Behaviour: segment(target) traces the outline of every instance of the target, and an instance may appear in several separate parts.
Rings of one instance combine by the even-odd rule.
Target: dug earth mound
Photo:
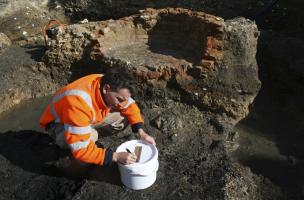
[[[252,173],[249,169],[230,161],[228,153],[237,147],[233,126],[248,114],[248,108],[258,93],[261,84],[258,78],[258,68],[255,57],[259,32],[254,22],[241,18],[226,20],[205,13],[176,8],[156,9],[147,9],[138,14],[116,20],[110,20],[69,25],[60,29],[53,39],[49,40],[49,47],[44,56],[45,76],[52,77],[52,88],[56,84],[63,85],[89,73],[102,73],[114,66],[124,67],[133,74],[137,82],[137,92],[135,96],[144,116],[147,132],[156,138],[160,166],[156,183],[147,190],[136,192],[127,189],[121,185],[117,168],[114,164],[109,170],[96,166],[85,169],[76,168],[66,152],[59,150],[45,134],[29,131],[1,133],[0,147],[1,157],[1,185],[7,185],[1,189],[2,196],[9,198],[44,199],[137,199],[279,199],[281,190],[266,179]],[[98,145],[116,147],[124,141],[134,138],[129,127],[122,132],[112,135],[105,135],[101,132],[102,138],[98,141]],[[22,152],[22,157],[17,159],[18,151]],[[13,151],[10,143],[15,146]],[[14,179],[19,185],[13,184]]]
[[[204,110],[210,111],[228,119],[233,125],[248,114],[248,107],[252,102],[260,87],[260,82],[258,78],[258,69],[255,57],[256,53],[257,40],[259,33],[255,24],[243,18],[225,21],[221,18],[200,12],[194,12],[184,9],[175,9],[169,8],[160,10],[148,9],[143,11],[139,14],[117,20],[112,20],[70,25],[61,30],[54,40],[52,40],[50,49],[46,52],[45,61],[52,69],[53,76],[60,82],[74,79],[86,73],[101,72],[107,68],[116,65],[126,67],[137,79],[141,86],[146,86],[171,91],[175,99],[195,105]]]

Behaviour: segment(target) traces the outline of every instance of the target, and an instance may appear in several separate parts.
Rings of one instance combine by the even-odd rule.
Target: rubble
[[[189,10],[168,8],[159,10],[147,9],[138,14],[116,20],[109,20],[68,26],[55,38],[50,50],[46,52],[45,61],[54,69],[59,72],[56,76],[59,81],[71,79],[67,72],[72,71],[78,63],[95,63],[96,70],[104,70],[108,67],[118,65],[128,68],[135,76],[138,82],[162,89],[168,88],[173,85],[180,91],[176,94],[181,95],[189,102],[201,108],[226,116],[235,124],[248,114],[248,107],[252,102],[260,87],[257,70],[257,66],[255,58],[257,41],[259,33],[255,24],[243,18],[239,18],[226,21],[217,17],[200,12],[193,12]],[[234,88],[241,88],[247,92],[241,94]],[[77,72],[85,70],[85,68],[78,68]],[[71,76],[77,76],[76,71]]]

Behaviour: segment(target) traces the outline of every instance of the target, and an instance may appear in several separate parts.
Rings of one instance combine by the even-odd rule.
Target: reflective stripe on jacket
[[[103,101],[100,91],[100,82],[102,78],[102,74],[92,74],[79,79],[60,89],[53,97],[50,103],[45,110],[40,119],[40,125],[44,128],[51,122],[55,122],[64,124],[66,141],[72,153],[75,158],[84,162],[105,165],[110,163],[112,159],[112,151],[106,149],[98,148],[94,142],[90,140],[90,134],[92,129],[91,125],[99,122],[103,120],[110,110]],[[126,116],[133,129],[137,129],[142,126],[143,122],[138,106],[132,98],[129,98],[128,100],[120,110],[122,115]]]

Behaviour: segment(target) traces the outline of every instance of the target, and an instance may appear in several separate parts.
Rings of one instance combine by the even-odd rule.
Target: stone
[[[231,152],[235,151],[239,148],[240,144],[236,142],[225,141],[224,146],[227,151],[227,152]]]
[[[0,33],[0,52],[3,48],[4,49],[12,45],[12,43],[10,39],[9,40],[8,36],[3,33]]]
[[[161,115],[159,116],[153,120],[154,125],[159,129],[165,132],[170,132],[170,131],[183,128],[183,124],[181,119],[178,117],[174,115]]]

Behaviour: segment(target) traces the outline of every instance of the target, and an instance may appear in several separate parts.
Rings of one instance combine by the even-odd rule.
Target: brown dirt
[[[281,199],[281,191],[266,178],[254,174],[247,168],[231,162],[226,152],[227,147],[234,149],[235,141],[231,142],[229,137],[233,135],[232,126],[237,122],[229,123],[227,115],[237,116],[237,121],[248,114],[248,106],[253,100],[259,88],[256,72],[255,61],[250,60],[256,52],[254,44],[248,49],[242,49],[242,41],[246,41],[247,31],[253,33],[257,31],[249,23],[243,20],[232,20],[226,22],[233,27],[235,22],[241,25],[222,38],[229,37],[234,46],[210,37],[203,37],[204,45],[193,48],[195,54],[208,48],[211,53],[219,53],[211,49],[223,48],[223,56],[215,56],[229,67],[217,74],[225,83],[209,79],[205,82],[189,85],[186,76],[171,78],[172,74],[163,71],[144,76],[158,81],[145,81],[146,85],[141,87],[137,99],[141,103],[147,123],[146,128],[156,138],[160,152],[160,168],[157,181],[151,188],[140,192],[130,191],[121,185],[118,172],[115,166],[109,169],[94,167],[87,169],[77,165],[69,158],[69,153],[58,149],[48,137],[40,132],[29,130],[0,133],[0,158],[0,195],[1,199],[98,199],[102,198],[123,199],[249,199]],[[143,42],[129,47],[125,45],[120,51],[103,51],[108,59],[88,59],[95,44],[89,44],[81,56],[69,55],[67,60],[63,57],[47,60],[47,63],[63,61],[63,68],[58,68],[54,65],[39,63],[44,52],[43,48],[36,48],[42,41],[38,29],[33,29],[33,34],[25,40],[16,29],[16,25],[12,18],[7,23],[3,17],[0,21],[1,27],[7,27],[6,32],[13,40],[14,44],[36,44],[34,49],[30,46],[22,48],[14,46],[2,55],[0,61],[2,83],[0,89],[2,91],[0,113],[25,99],[47,95],[54,91],[64,82],[92,72],[102,72],[105,68],[95,67],[100,64],[107,66],[112,63],[125,65],[125,60],[138,64],[129,52],[151,56],[156,58],[149,61],[153,66],[157,66],[153,61],[165,61],[169,65],[198,65],[189,75],[196,79],[205,78],[204,70],[211,71],[217,68],[212,59],[199,62],[201,54],[196,57],[187,55],[187,45],[184,49],[177,45],[171,48],[148,48],[154,45],[146,46]],[[280,52],[291,41],[295,50],[299,48],[298,38],[285,39],[286,34],[301,35],[301,23],[293,18],[301,6],[295,7],[292,2],[288,3],[284,2],[256,23],[264,29],[272,28],[284,34],[279,36],[274,33],[270,43],[280,46],[270,50],[267,37],[260,37],[258,54],[259,64],[265,69],[272,69],[266,73],[264,69],[260,74],[264,83],[270,76],[272,80],[287,83],[288,87],[282,87],[284,91],[297,87],[303,78],[297,75],[296,84],[289,84],[290,77],[298,73],[299,62],[295,66],[291,55],[282,60],[282,55],[289,55],[288,51]],[[268,1],[217,2],[205,1],[200,8],[228,18],[240,15],[248,17],[260,10]],[[126,9],[119,4],[121,9],[115,7],[116,3],[106,5],[112,7],[101,16],[97,4],[92,1],[86,10],[92,13],[92,19],[123,16],[135,13],[139,8],[147,6],[146,2],[133,3]],[[287,143],[278,143],[289,151],[291,162],[298,161],[302,159],[298,146],[288,147],[297,140],[301,145],[298,134],[287,140],[284,133],[279,137]],[[134,137],[127,128],[124,132],[112,136],[104,135],[99,145],[114,146]],[[302,183],[300,179],[294,188],[297,194],[291,196],[288,190],[267,173],[245,162],[256,172],[270,178],[283,189],[283,195],[288,199],[301,199]],[[83,3],[76,5],[66,0],[64,9],[83,20]],[[169,20],[163,20],[156,32],[155,37],[164,30]],[[24,23],[31,25],[30,21],[20,12],[17,19],[25,19]],[[195,92],[208,94],[198,101]],[[83,32],[81,26],[74,25],[75,31]],[[199,8],[198,4],[188,2],[190,7]],[[273,117],[282,115],[269,109]],[[265,106],[263,115],[267,116],[269,106]],[[292,99],[295,93],[290,93],[291,97],[282,95],[287,99]],[[283,126],[288,133],[289,122]],[[234,60],[234,55],[241,55],[239,60]],[[270,120],[268,124],[277,124],[277,121]],[[239,54],[245,50],[250,50],[248,54]],[[167,6],[168,2],[155,2]],[[185,90],[196,91],[190,94],[183,91]],[[242,66],[250,66],[243,72]],[[282,113],[291,113],[283,108]],[[287,13],[287,17],[283,17],[283,10]],[[102,8],[107,8],[101,0]],[[246,32],[240,36],[237,32]],[[201,63],[205,67],[200,67],[197,63]],[[288,181],[297,182],[296,178]],[[97,12],[91,12],[93,7]],[[228,93],[233,95],[227,98]],[[242,64],[233,66],[238,62]],[[31,32],[29,27],[26,32]],[[167,88],[163,91],[164,84]],[[274,94],[275,100],[278,94]],[[272,59],[268,59],[270,54]]]

